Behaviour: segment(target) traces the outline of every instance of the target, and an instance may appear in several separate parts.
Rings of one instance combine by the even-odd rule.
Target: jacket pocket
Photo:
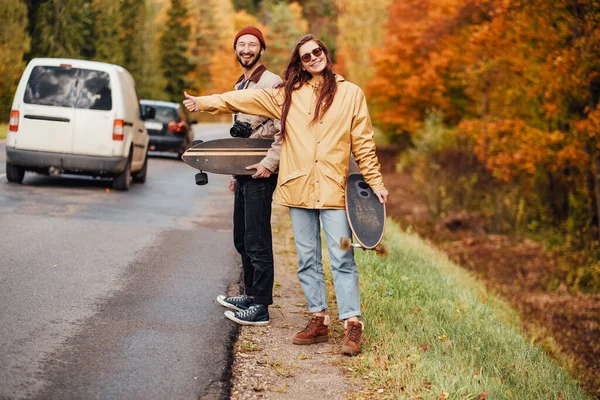
[[[314,196],[308,182],[307,176],[309,172],[307,169],[300,169],[284,176],[280,175],[276,192],[275,193],[275,198],[277,203],[289,206],[306,207],[309,203],[311,196]]]
[[[344,177],[328,168],[324,168],[323,172],[325,176],[336,183],[340,187],[345,191],[346,181],[346,177]]]
[[[280,180],[279,185],[281,187],[300,177],[304,176],[308,174],[307,170],[303,168],[285,176],[280,176],[279,179]]]
[[[321,206],[326,207],[343,208],[345,203],[345,199],[346,177],[326,167],[322,172],[326,179],[321,185]]]

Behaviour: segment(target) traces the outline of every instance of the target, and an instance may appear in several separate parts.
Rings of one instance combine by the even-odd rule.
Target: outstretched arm
[[[231,114],[239,112],[247,114],[262,116],[269,118],[281,119],[281,105],[284,103],[278,99],[279,93],[278,89],[246,89],[208,96],[192,96],[185,92],[184,93],[185,98],[183,102],[187,109],[192,112],[201,111],[213,114]]]

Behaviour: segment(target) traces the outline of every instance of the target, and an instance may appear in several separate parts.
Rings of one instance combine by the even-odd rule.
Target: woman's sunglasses
[[[300,57],[302,62],[308,63],[312,58],[311,54],[317,57],[321,56],[323,50],[321,47],[317,47],[310,52],[305,54]]]

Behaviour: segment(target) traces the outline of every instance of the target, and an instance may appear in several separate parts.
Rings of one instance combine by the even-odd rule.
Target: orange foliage
[[[500,179],[506,181],[515,176],[532,176],[540,162],[550,173],[568,165],[576,165],[584,172],[589,158],[586,149],[591,140],[595,144],[600,142],[600,113],[597,107],[600,95],[600,6],[596,0],[405,0],[391,5],[384,46],[372,53],[377,72],[369,87],[377,121],[392,128],[397,133],[412,133],[422,124],[429,111],[436,110],[444,114],[446,124],[460,127],[460,133],[470,136],[476,144],[476,156]],[[587,107],[591,104],[595,110],[590,112]]]
[[[500,180],[506,182],[516,179],[523,184],[532,185],[537,167],[548,167],[551,171],[571,165],[587,164],[588,157],[578,142],[568,146],[563,146],[565,139],[565,134],[559,131],[547,132],[532,127],[522,120],[499,120],[495,121],[467,120],[460,124],[457,134],[467,136],[473,141],[475,154],[480,162]],[[559,151],[551,151],[558,145]]]

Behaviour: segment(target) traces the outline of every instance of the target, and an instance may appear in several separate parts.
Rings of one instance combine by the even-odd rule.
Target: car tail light
[[[122,141],[124,138],[124,121],[122,120],[114,120],[113,131],[113,140],[118,141]]]
[[[9,123],[9,130],[14,132],[18,132],[19,118],[19,111],[15,110],[12,110],[10,114]]]
[[[172,121],[168,123],[168,130],[169,132],[182,133],[184,130],[184,124],[181,122]]]

